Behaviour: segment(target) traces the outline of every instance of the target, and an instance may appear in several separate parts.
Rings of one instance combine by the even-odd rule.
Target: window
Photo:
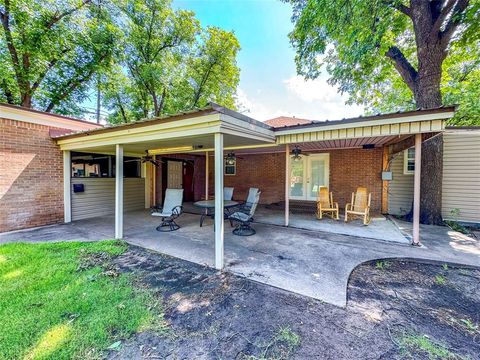
[[[415,166],[415,147],[414,149],[413,147],[406,150],[404,150],[404,174],[414,174]]]
[[[225,159],[225,167],[224,165],[225,170],[225,172],[224,170],[225,175],[236,175],[236,160],[234,159]]]
[[[72,177],[115,177],[115,156],[89,153],[84,153],[72,152],[71,159]],[[124,157],[124,177],[141,177],[141,162],[139,158]]]

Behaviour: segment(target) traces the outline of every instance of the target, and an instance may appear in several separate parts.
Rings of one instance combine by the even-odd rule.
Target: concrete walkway
[[[363,262],[376,259],[399,258],[423,259],[467,265],[480,266],[480,242],[450,230],[446,227],[422,226],[421,231],[423,247],[418,248],[405,244],[325,232],[296,229],[264,224],[254,224],[258,234],[250,237],[240,237],[232,235],[230,226],[226,223],[225,238],[225,256],[226,270],[254,280],[318,299],[339,306],[345,306],[348,280],[353,269]],[[178,220],[181,229],[172,233],[160,233],[154,230],[159,219],[154,219],[145,211],[125,213],[125,240],[130,243],[197,263],[213,266],[214,248],[213,223],[207,219],[205,227],[199,228],[199,215],[185,214]],[[16,241],[91,241],[114,238],[113,216],[108,216],[24,231],[0,234],[0,243]],[[409,231],[409,223],[399,223],[405,232]],[[353,227],[362,225],[349,224]]]

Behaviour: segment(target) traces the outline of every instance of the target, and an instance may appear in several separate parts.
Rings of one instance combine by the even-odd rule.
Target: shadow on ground
[[[408,357],[416,359],[443,357],[476,359],[480,351],[480,313],[480,271],[398,261],[383,261],[366,263],[358,267],[350,277],[347,309],[341,308],[246,279],[132,246],[127,252],[114,260],[122,272],[134,273],[141,284],[150,288],[164,304],[165,318],[170,325],[167,334],[141,333],[124,343],[120,351],[110,353],[110,359],[251,359],[260,358],[283,359],[398,359]]]

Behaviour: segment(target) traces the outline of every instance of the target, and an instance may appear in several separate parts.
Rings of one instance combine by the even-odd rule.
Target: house
[[[388,182],[382,179],[382,171],[387,166],[389,145],[396,144],[397,149],[409,148],[415,138],[416,155],[420,155],[422,139],[443,132],[447,121],[454,113],[453,107],[388,114],[324,122],[316,122],[276,128],[212,103],[208,107],[189,112],[105,128],[67,134],[54,138],[64,154],[65,221],[75,220],[86,213],[79,211],[79,206],[90,209],[89,216],[97,216],[107,211],[100,206],[104,201],[109,204],[108,211],[115,212],[115,238],[123,238],[123,216],[126,204],[139,196],[127,189],[128,177],[145,179],[144,207],[148,207],[161,202],[165,188],[178,187],[184,188],[186,201],[194,201],[215,193],[216,211],[215,227],[216,267],[223,268],[223,239],[224,235],[223,196],[223,186],[234,186],[238,199],[244,199],[248,188],[254,186],[262,189],[262,202],[267,204],[280,202],[284,204],[284,224],[289,225],[290,203],[315,201],[318,186],[328,186],[336,195],[337,201],[343,204],[349,201],[351,192],[359,186],[366,186],[372,194],[372,211],[385,212],[388,206]],[[414,170],[418,186],[414,187],[415,209],[413,239],[419,241],[419,226],[418,222],[420,171],[417,165]],[[81,176],[75,177],[75,172],[85,156],[89,156],[90,164],[99,164],[86,182]],[[155,157],[162,165],[157,167],[141,160],[144,154]],[[292,161],[291,150],[305,154],[297,161]],[[135,172],[127,163],[123,157],[131,157],[131,163],[138,165]],[[225,155],[236,160],[232,164],[225,164]],[[97,189],[90,181],[98,183],[101,189]],[[110,180],[114,172],[116,180]]]
[[[146,208],[162,203],[166,188],[184,188],[184,201],[194,201],[215,196],[215,267],[223,268],[224,219],[223,215],[223,187],[235,187],[234,199],[244,200],[249,187],[258,187],[262,190],[261,204],[279,204],[283,210],[283,224],[289,226],[291,210],[299,206],[315,204],[317,191],[320,186],[328,186],[342,208],[350,199],[351,193],[359,186],[366,186],[372,195],[372,213],[388,213],[396,175],[392,166],[393,179],[382,178],[382,172],[389,171],[392,144],[402,154],[414,144],[417,158],[421,155],[422,140],[445,132],[446,121],[454,115],[454,107],[411,111],[322,122],[293,118],[282,118],[264,123],[212,103],[208,107],[187,112],[108,127],[103,127],[62,117],[63,124],[54,123],[54,115],[25,111],[22,127],[37,126],[35,122],[28,122],[29,113],[49,118],[40,134],[30,134],[33,138],[38,137],[48,143],[49,156],[34,155],[41,161],[41,166],[33,166],[28,158],[22,164],[24,154],[36,153],[27,146],[33,139],[24,144],[23,133],[14,134],[8,144],[0,143],[0,152],[4,157],[15,160],[2,170],[9,173],[10,185],[2,179],[2,190],[10,196],[2,197],[2,227],[0,231],[115,214],[115,238],[123,238],[123,214],[130,210]],[[413,240],[419,241],[419,208],[420,170],[418,166],[409,166],[414,174],[409,176],[417,181],[417,186],[411,185],[415,208]],[[18,126],[9,123],[14,108],[2,105],[3,131],[11,132],[10,127]],[[68,120],[84,128],[67,127]],[[23,154],[17,158],[12,157],[13,152]],[[47,205],[51,198],[53,211]],[[155,159],[156,166],[148,159]],[[33,176],[28,166],[34,169]]]
[[[63,222],[64,218],[63,157],[62,152],[51,137],[71,132],[92,129],[102,127],[97,124],[72,118],[23,108],[6,104],[0,104],[0,232]]]

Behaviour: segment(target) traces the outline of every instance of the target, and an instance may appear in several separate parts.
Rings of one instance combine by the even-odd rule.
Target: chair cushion
[[[250,218],[250,216],[244,213],[240,212],[236,212],[229,216],[230,219],[237,220],[244,222],[249,220]]]
[[[152,216],[163,217],[167,217],[172,215],[172,212],[170,211],[165,211],[163,212],[152,212],[151,214]]]

